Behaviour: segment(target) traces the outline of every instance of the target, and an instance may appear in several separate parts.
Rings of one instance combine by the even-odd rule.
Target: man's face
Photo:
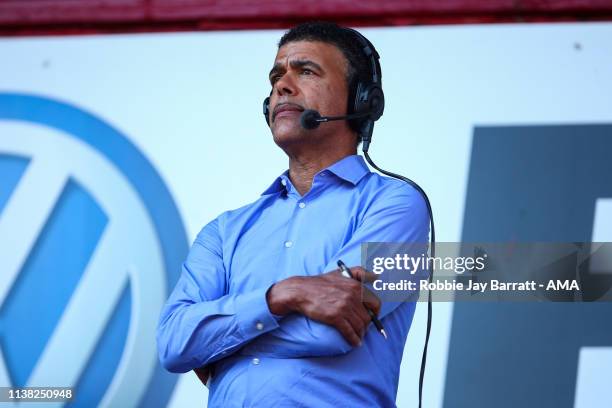
[[[270,126],[275,142],[281,146],[289,143],[312,139],[319,135],[328,133],[347,125],[345,121],[331,122],[315,130],[307,130],[302,128],[300,124],[300,114],[305,109],[313,109],[325,116],[345,115],[348,93],[346,79],[348,63],[341,51],[334,45],[316,41],[297,41],[285,44],[278,51],[273,68],[270,73],[270,79],[273,89],[270,98]],[[320,132],[324,127],[327,132]]]

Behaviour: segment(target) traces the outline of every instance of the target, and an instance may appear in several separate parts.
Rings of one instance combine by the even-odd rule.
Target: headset
[[[364,82],[358,79],[349,84],[349,95],[347,103],[347,115],[339,116],[321,116],[318,112],[311,110],[305,110],[301,117],[301,125],[307,129],[315,129],[320,123],[335,120],[348,120],[349,126],[358,133],[362,144],[362,150],[367,161],[373,168],[386,175],[406,182],[418,191],[423,197],[427,207],[430,224],[430,249],[431,257],[435,257],[435,233],[433,213],[429,199],[424,190],[415,182],[403,176],[379,168],[371,159],[368,153],[373,131],[374,123],[383,115],[385,103],[381,80],[382,75],[379,61],[380,57],[374,46],[367,38],[357,31],[347,27],[342,28],[357,41],[363,54],[369,61],[371,72],[371,80]],[[425,341],[422,356],[419,381],[419,408],[422,408],[422,392],[428,345],[431,330],[432,314],[432,292],[428,290],[428,314]],[[270,96],[264,98],[263,107],[263,113],[269,127],[269,108]],[[429,274],[429,282],[433,282],[433,269]]]

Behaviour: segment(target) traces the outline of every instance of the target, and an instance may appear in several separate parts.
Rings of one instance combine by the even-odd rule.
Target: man
[[[382,303],[369,291],[362,292],[362,283],[341,275],[335,263],[341,258],[361,282],[370,282],[374,276],[360,267],[362,242],[427,242],[429,218],[421,195],[405,183],[370,172],[362,157],[355,154],[359,140],[353,124],[345,121],[330,122],[310,131],[300,126],[300,113],[311,108],[325,115],[345,115],[352,88],[357,81],[372,78],[368,62],[351,32],[330,23],[306,23],[292,29],[282,37],[270,76],[271,86],[269,123],[275,142],[289,157],[289,170],[280,175],[254,203],[220,215],[200,231],[183,266],[182,274],[161,315],[157,337],[160,361],[171,372],[184,372],[204,366],[214,368],[209,384],[209,406],[216,407],[387,407],[395,405],[401,357],[415,308],[414,302]],[[390,338],[386,341],[371,323],[365,305],[378,314]]]

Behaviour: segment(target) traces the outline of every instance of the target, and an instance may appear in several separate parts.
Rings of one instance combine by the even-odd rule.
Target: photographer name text
[[[444,291],[459,291],[484,292],[488,290],[493,291],[535,291],[539,289],[544,289],[548,291],[573,290],[581,290],[577,280],[550,280],[545,283],[539,283],[533,280],[521,282],[505,282],[497,280],[492,280],[488,282],[479,282],[470,279],[467,283],[459,282],[455,280],[430,282],[426,279],[421,279],[418,283],[410,280],[402,280],[398,282],[386,282],[379,279],[373,282],[373,288],[378,291],[412,291],[421,290]]]

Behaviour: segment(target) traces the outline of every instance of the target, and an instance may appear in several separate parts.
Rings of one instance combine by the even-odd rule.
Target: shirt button
[[[258,365],[260,364],[260,360],[257,358],[253,358],[252,360],[252,364],[254,365]]]
[[[288,248],[292,247],[293,244],[292,241],[286,241],[284,244],[285,247]]]
[[[304,202],[300,202],[299,204],[299,208],[305,208],[306,204]]]
[[[285,179],[282,179],[281,182],[282,185],[285,186],[286,186],[287,183]]]
[[[260,331],[263,330],[264,325],[260,322],[257,322],[256,325],[256,329]]]

